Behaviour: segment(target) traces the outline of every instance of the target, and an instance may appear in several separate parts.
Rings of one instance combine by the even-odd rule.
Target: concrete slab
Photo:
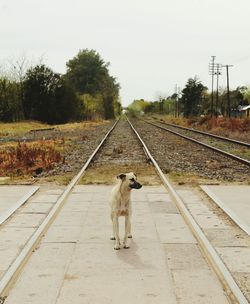
[[[157,213],[161,214],[166,213],[172,213],[179,214],[179,211],[177,207],[173,203],[168,201],[163,203],[161,202],[155,201],[157,202],[153,202],[150,204],[150,208],[153,213]]]
[[[183,191],[179,191],[179,193],[185,202],[186,205],[192,214],[198,224],[204,229],[214,229],[212,228],[220,229],[224,229],[228,228],[228,226],[218,215],[213,212],[213,210],[210,210],[208,206],[202,202],[202,199],[190,191],[188,190],[181,190]]]
[[[97,187],[95,186],[97,185],[76,185],[73,190],[73,193],[81,193],[88,192],[90,193],[103,192],[103,188],[102,188],[103,186],[101,185]],[[106,186],[106,192],[108,187],[111,189],[111,186]]]
[[[63,211],[61,212],[60,212],[58,216],[55,220],[53,224],[53,226],[82,226],[84,225],[84,221],[86,217],[87,212],[76,212],[66,211],[68,212]]]
[[[20,213],[8,221],[8,227],[31,227],[35,228],[39,226],[45,218],[46,214],[38,214]]]
[[[0,276],[2,276],[7,270],[16,257],[23,247],[26,242],[34,232],[35,228],[13,228],[9,227],[0,230]]]
[[[64,189],[49,189],[45,191],[46,194],[61,195],[63,193]]]
[[[216,249],[231,272],[242,272],[246,273],[246,272],[250,273],[250,249],[249,247],[243,248],[245,247],[217,247]]]
[[[207,186],[201,186],[202,189],[210,196],[212,200],[230,216],[232,220],[238,224],[244,231],[250,235],[250,186],[241,185],[233,186],[220,186],[211,185]]]
[[[171,199],[169,195],[166,195],[166,193],[149,193],[148,192],[147,197],[149,200],[149,201],[158,202],[171,202]]]
[[[34,186],[0,186],[0,224],[2,224],[11,214],[28,200],[39,188],[40,187]]]
[[[157,202],[157,208],[164,209],[160,204],[168,204],[161,194],[161,201],[154,201],[155,196],[148,196],[152,191],[151,187],[144,187],[136,193],[133,203],[132,233],[134,238],[130,240],[130,249],[113,250],[114,242],[109,239],[112,228],[110,217],[110,211],[107,198],[111,187],[100,186],[78,186],[73,195],[93,193],[91,202],[83,202],[80,196],[68,200],[58,217],[49,229],[40,246],[30,260],[4,304],[15,304],[19,303],[36,304],[45,303],[58,304],[75,303],[73,304],[92,303],[104,304],[121,303],[173,304],[180,303],[226,303],[222,289],[218,292],[220,284],[200,255],[196,242],[185,223],[179,214],[166,213],[160,214],[159,209],[152,211],[151,205]],[[197,261],[191,264],[190,268],[180,269],[180,257],[178,267],[172,267],[173,263],[177,263],[178,257],[170,266],[167,261],[165,244],[169,245],[172,243],[177,243],[183,246],[193,246],[191,251],[186,250],[186,266],[192,258],[204,261],[205,266],[200,268],[195,272],[193,268],[201,263]],[[120,219],[120,235],[122,239],[124,227],[124,219]],[[78,211],[72,211],[77,205],[84,209]],[[209,283],[208,293],[205,291],[207,279]],[[213,293],[217,295],[217,302],[213,301]],[[200,290],[192,291],[193,286],[197,286]],[[189,300],[185,302],[179,302],[179,298]],[[153,194],[157,191],[155,186]],[[82,206],[87,205],[87,210]],[[183,278],[189,279],[188,283]],[[170,252],[170,247],[166,250]]]
[[[70,204],[66,204],[63,209],[63,211],[80,212],[84,212],[88,211],[90,203],[91,202],[73,202]]]
[[[188,228],[181,215],[179,214],[157,214],[159,215],[154,215],[154,219],[156,227],[160,241],[162,244],[167,243],[192,243],[194,244],[198,242],[196,240]]]
[[[147,193],[155,193],[159,194],[161,193],[166,194],[168,192],[166,188],[162,185],[156,185],[158,186],[153,186],[147,187]]]
[[[45,235],[42,240],[42,243],[74,243],[79,242],[79,237],[81,232],[83,228],[78,226],[52,226],[50,229],[50,233]]]
[[[233,246],[238,247],[246,246],[250,247],[250,239],[248,235],[238,227],[229,227],[226,229],[206,229],[205,233],[208,238],[213,245],[213,246],[218,247],[229,247]]]
[[[27,204],[22,208],[21,213],[45,213],[45,214],[49,212],[54,205],[55,204],[49,203],[31,203]]]
[[[17,280],[15,287],[16,292],[10,294],[5,303],[13,304],[28,303],[26,304],[34,303],[38,304],[51,303],[55,303],[58,295],[58,291],[64,278],[65,272],[75,245],[73,244],[44,243],[33,255],[32,259],[30,259],[25,269],[24,270],[21,278]]]
[[[230,303],[226,296],[223,292],[221,288],[216,288],[214,283],[215,277],[211,271],[202,271],[193,269],[195,270],[190,271],[182,270],[173,270],[172,274],[173,276],[173,280],[176,285],[176,292],[178,299],[178,303],[181,304],[199,303],[200,304],[223,304]]]
[[[31,199],[30,201],[36,203],[56,203],[60,195],[56,194],[41,194]]]
[[[169,265],[170,269],[175,270],[208,270],[209,268],[204,258],[201,253],[197,244],[165,244],[164,247],[168,265]]]
[[[0,247],[6,247],[15,244],[20,245],[26,242],[27,239],[32,235],[35,230],[35,228],[29,227],[30,228],[24,227],[4,227],[4,228],[0,230],[0,238],[1,242],[0,243]]]
[[[72,193],[68,199],[68,202],[90,202],[92,199],[94,194],[92,193],[88,193],[84,192],[86,193]]]
[[[196,303],[196,302],[205,304],[210,303],[228,303],[225,295],[219,284],[213,284],[217,279],[216,275],[209,270],[209,266],[199,250],[198,245],[194,244],[168,244],[164,245],[167,262],[172,272],[173,278],[178,287],[176,289],[177,297],[180,303],[185,304]]]

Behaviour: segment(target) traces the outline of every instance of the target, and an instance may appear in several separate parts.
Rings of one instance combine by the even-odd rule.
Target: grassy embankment
[[[104,122],[100,121],[74,123],[70,123],[62,125],[55,125],[53,126],[33,121],[26,121],[15,123],[0,123],[0,183],[30,183],[34,182],[34,176],[38,176],[42,172],[46,172],[52,170],[55,165],[61,165],[64,161],[64,155],[73,151],[76,147],[76,143],[81,137],[82,130],[87,131]],[[48,176],[45,181],[50,182],[55,182],[61,184],[67,184],[75,173],[64,173],[66,174]],[[33,130],[40,130],[44,129],[42,133]]]

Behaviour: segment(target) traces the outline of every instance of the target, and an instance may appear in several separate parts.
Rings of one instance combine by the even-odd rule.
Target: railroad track
[[[196,222],[185,205],[183,201],[163,172],[137,131],[130,121],[128,120],[129,125],[137,137],[147,155],[147,157],[152,163],[163,184],[167,189],[180,212],[196,238],[202,251],[217,275],[227,293],[227,295],[233,303],[249,303],[236,283],[228,269],[225,266],[221,259]],[[86,170],[104,144],[118,123],[116,122],[105,136],[102,141],[79,172],[69,184],[61,195],[52,209],[46,218],[29,240],[16,259],[9,268],[0,281],[0,294],[3,302],[15,280],[38,245],[41,239],[55,219],[64,205],[73,188],[85,173]]]
[[[179,130],[184,130],[189,131],[193,133],[200,134],[207,136],[211,138],[214,138],[232,143],[239,144],[240,146],[244,146],[250,148],[250,143],[245,142],[241,141],[226,137],[216,135],[211,133],[198,130],[193,128],[189,128],[173,124],[157,120],[155,121],[161,124],[176,128],[181,129]]]
[[[146,120],[142,120],[147,123],[181,137],[187,140],[191,141],[200,145],[214,151],[231,158],[248,166],[250,166],[250,144],[248,143],[235,140],[215,135],[205,132],[200,131],[171,124],[160,121],[157,121],[156,123]],[[246,159],[235,154],[238,153],[241,155],[246,155]],[[161,125],[168,125],[168,129],[164,126]],[[182,131],[176,132],[175,130],[177,129]],[[210,139],[208,140],[204,139],[204,137]],[[225,142],[231,145],[225,145]]]

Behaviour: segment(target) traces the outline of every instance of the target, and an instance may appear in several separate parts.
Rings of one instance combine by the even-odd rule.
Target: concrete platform
[[[108,198],[111,187],[107,186],[76,186],[65,205],[43,239],[39,247],[34,253],[10,292],[5,304],[16,304],[25,303],[42,304],[46,303],[63,304],[73,303],[77,304],[88,303],[109,304],[113,303],[150,304],[186,304],[229,303],[220,283],[202,255],[196,241],[178,212],[165,189],[161,187],[145,187],[132,193],[133,214],[132,219],[132,233],[133,237],[130,241],[130,249],[113,250],[114,242],[109,240],[112,228],[108,203]],[[124,231],[124,219],[120,218],[120,237]]]
[[[0,224],[2,224],[12,213],[29,199],[39,188],[40,187],[34,186],[0,186]]]
[[[250,186],[245,185],[227,186],[223,186],[211,185],[207,186],[205,185],[200,187],[218,206],[226,212],[235,223],[249,235],[250,235]]]
[[[250,304],[250,236],[231,220],[227,214],[219,207],[211,201],[212,200],[199,189],[184,187],[178,191],[179,195],[181,196],[194,219],[199,225],[210,242],[217,252],[223,262],[231,273],[235,281],[242,291]]]
[[[41,186],[34,196],[30,197],[31,194],[38,189],[38,187],[22,186],[4,186],[4,188],[0,187],[0,189],[5,190],[5,192],[0,198],[3,213],[2,214],[2,219],[6,218],[7,214],[11,215],[0,227],[0,281],[4,276],[10,267],[22,250],[27,242],[45,218],[55,203],[50,203],[51,201],[55,202],[55,191],[57,194],[57,200],[62,191],[59,189],[52,191]],[[16,209],[13,207],[19,207],[13,215],[11,211]],[[22,197],[16,203],[14,199],[19,197]],[[41,196],[43,202],[39,203]]]

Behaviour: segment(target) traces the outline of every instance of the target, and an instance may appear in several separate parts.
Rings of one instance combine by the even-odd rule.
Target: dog
[[[128,242],[128,238],[132,238],[131,231],[131,217],[132,213],[131,202],[130,198],[132,189],[139,189],[143,186],[137,181],[137,177],[135,173],[132,172],[124,174],[117,175],[118,182],[112,190],[111,193],[110,208],[111,206],[111,218],[113,225],[113,234],[110,239],[115,241],[115,245],[114,250],[120,250],[119,225],[119,216],[125,216],[125,233],[123,241],[123,248],[128,249],[129,247]]]

